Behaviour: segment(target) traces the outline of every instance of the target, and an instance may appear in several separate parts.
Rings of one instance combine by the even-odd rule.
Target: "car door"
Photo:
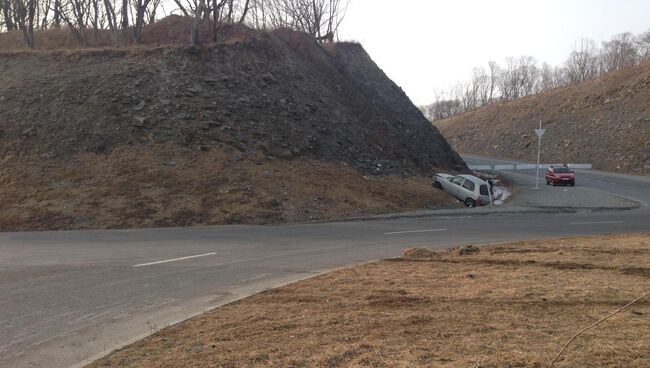
[[[475,192],[476,188],[476,184],[471,180],[468,179],[463,182],[459,192],[459,197],[461,200],[465,200],[467,198],[477,199],[476,198]]]
[[[461,194],[461,191],[462,185],[465,180],[465,178],[458,176],[457,176],[450,179],[449,192],[449,193],[458,198]]]

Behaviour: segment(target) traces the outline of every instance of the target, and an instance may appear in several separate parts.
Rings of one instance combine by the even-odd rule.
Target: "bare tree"
[[[241,10],[241,15],[239,18],[238,23],[244,23],[252,5],[250,0],[245,0],[242,11]]]
[[[634,36],[630,33],[623,33],[614,36],[610,41],[603,42],[603,46],[601,52],[601,65],[603,73],[614,71],[626,67],[636,65],[638,61],[638,51]]]
[[[491,89],[490,82],[490,78],[483,67],[474,68],[473,73],[472,83],[477,91],[477,107],[488,104],[490,101]]]
[[[111,0],[104,0],[104,5],[107,18],[108,27],[111,33],[111,39],[114,45],[118,43],[117,34],[118,26],[116,14],[114,6]]]
[[[552,89],[556,87],[556,83],[555,78],[553,67],[546,63],[543,63],[540,72],[540,82],[538,87],[538,91],[541,92],[546,91]]]
[[[34,23],[37,4],[36,5],[36,0],[14,0],[13,12],[15,17],[15,22],[23,33],[25,45],[29,48],[35,48],[34,37]]]
[[[129,5],[128,0],[122,0],[121,13],[121,21],[122,33],[125,40],[128,39],[129,29]]]
[[[258,29],[265,29],[268,27],[267,6],[265,6],[268,0],[252,0],[249,11],[250,13],[251,25]]]
[[[519,61],[518,70],[518,96],[522,97],[527,96],[532,94],[536,91],[539,80],[540,75],[538,67],[536,65],[537,63],[534,57],[530,56],[522,56]]]
[[[494,61],[488,61],[489,71],[489,88],[488,103],[492,103],[497,97],[498,86],[497,85],[500,72],[500,68],[498,64]]]
[[[7,31],[11,31],[16,29],[15,27],[15,23],[13,22],[14,16],[10,0],[0,0],[0,4],[2,11],[3,21],[0,25],[4,25],[4,27]]]
[[[553,74],[556,87],[561,87],[570,84],[568,76],[568,73],[566,68],[560,66],[556,66],[553,71]]]
[[[36,26],[42,30],[48,29],[49,18],[49,14],[51,7],[51,0],[41,0],[37,8],[36,21],[35,20]]]
[[[142,30],[146,22],[146,16],[147,10],[152,0],[134,0],[133,5],[135,9],[135,21],[133,27],[133,40],[135,43],[139,43]],[[201,0],[203,5],[205,0]]]
[[[305,32],[320,40],[333,40],[344,17],[347,10],[348,0],[269,0],[257,2],[256,6],[263,6],[265,13],[263,13],[269,17],[272,28],[281,28],[285,27],[292,28]]]
[[[81,44],[85,46],[87,41],[86,36],[87,18],[91,4],[91,0],[63,0],[61,4],[62,6],[61,16],[64,21],[75,37]]]
[[[431,121],[443,120],[464,112],[460,101],[452,96],[451,93],[449,95],[443,92],[434,92],[434,102],[429,105],[421,107],[421,109],[424,113],[425,117]]]
[[[232,2],[232,0],[212,0],[212,38],[213,42],[218,42],[218,37],[219,31],[223,23],[224,13],[228,1]],[[232,3],[231,5],[228,9],[232,7]]]
[[[636,45],[639,55],[642,60],[646,60],[650,59],[650,30],[638,35],[636,41]]]
[[[61,0],[54,0],[52,11],[53,11],[53,24],[55,28],[60,28],[61,24]]]
[[[518,76],[519,70],[518,63],[513,57],[507,57],[504,68],[501,69],[498,80],[498,86],[502,97],[506,99],[514,99],[519,97],[519,74]]]
[[[597,77],[599,74],[599,66],[598,53],[594,41],[587,39],[582,39],[579,44],[569,57],[565,64],[568,81],[571,83],[579,83]]]
[[[420,107],[427,117],[433,121],[447,118],[502,99],[515,99],[575,83],[579,83],[599,76],[603,73],[638,64],[641,60],[650,60],[650,30],[637,36],[630,33],[614,35],[611,40],[604,42],[600,50],[593,40],[581,39],[563,66],[552,66],[546,63],[538,68],[536,60],[530,56],[522,56],[518,58],[508,57],[502,67],[494,61],[488,62],[489,69],[475,68],[470,81],[457,83],[446,93],[436,93],[434,103]]]
[[[200,0],[195,12],[191,35],[191,44],[195,46],[199,45],[199,29],[203,11],[205,7],[205,0]]]

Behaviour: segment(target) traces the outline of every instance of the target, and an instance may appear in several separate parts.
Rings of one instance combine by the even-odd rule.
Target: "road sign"
[[[542,138],[546,130],[546,129],[539,128],[534,130],[540,140]]]

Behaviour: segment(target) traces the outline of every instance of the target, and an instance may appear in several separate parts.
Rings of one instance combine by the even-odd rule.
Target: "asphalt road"
[[[640,208],[623,211],[582,211],[571,213],[496,213],[488,216],[461,210],[458,215],[440,214],[416,218],[275,226],[232,226],[114,231],[93,231],[0,233],[0,367],[67,367],[81,364],[122,344],[143,336],[169,324],[252,293],[308,277],[323,271],[381,258],[397,256],[407,247],[420,246],[440,248],[469,243],[477,244],[538,238],[618,233],[650,232],[650,178],[598,172],[580,171],[578,180],[579,186],[628,198],[639,203]],[[495,162],[487,159],[466,158],[471,163]],[[516,174],[530,177],[531,172],[521,172]]]

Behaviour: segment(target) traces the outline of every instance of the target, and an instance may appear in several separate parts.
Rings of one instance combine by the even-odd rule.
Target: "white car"
[[[433,186],[439,189],[441,189],[460,200],[468,207],[473,207],[490,204],[490,195],[491,185],[487,182],[477,177],[470,175],[461,175],[455,176],[442,173],[434,175],[433,182]]]

